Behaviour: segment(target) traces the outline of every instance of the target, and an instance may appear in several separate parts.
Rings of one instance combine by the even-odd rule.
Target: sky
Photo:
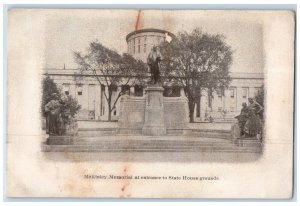
[[[263,30],[261,23],[257,21],[251,12],[243,14],[233,11],[222,13],[219,11],[187,11],[163,10],[157,11],[145,10],[141,11],[135,10],[93,10],[69,10],[51,11],[46,14],[45,29],[46,44],[45,49],[45,69],[63,69],[64,65],[68,69],[76,69],[77,65],[74,60],[73,56],[73,52],[85,52],[88,46],[89,42],[97,40],[105,46],[115,50],[119,53],[127,52],[126,35],[136,29],[151,28],[165,29],[175,34],[181,31],[185,31],[190,32],[197,27],[201,28],[203,32],[214,34],[221,34],[225,36],[226,43],[232,47],[233,52],[233,63],[230,69],[231,72],[256,73],[261,73],[264,67]]]

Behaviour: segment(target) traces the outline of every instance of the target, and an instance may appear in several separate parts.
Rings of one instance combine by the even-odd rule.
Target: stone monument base
[[[120,103],[120,116],[118,124],[118,134],[123,134],[134,135],[141,134],[144,136],[163,136],[169,134],[178,134],[183,135],[188,128],[188,105],[186,97],[163,97],[163,88],[159,86],[155,85],[149,85],[146,90],[146,95],[143,97],[134,97],[126,95],[121,98]]]
[[[164,89],[162,87],[158,86],[151,85],[146,88],[146,101],[145,116],[145,120],[144,125],[142,129],[142,135],[149,136],[161,136],[166,135],[165,117],[164,110],[164,106],[163,93]]]

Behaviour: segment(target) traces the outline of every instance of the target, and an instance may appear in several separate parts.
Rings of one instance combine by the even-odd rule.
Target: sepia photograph
[[[47,26],[47,36],[43,82],[42,111],[43,128],[48,137],[43,146],[44,152],[129,152],[126,158],[135,152],[144,152],[148,154],[131,155],[133,161],[250,161],[257,159],[263,151],[264,131],[264,58],[262,25],[256,22],[229,21],[225,26],[223,21],[209,26],[210,22],[199,21],[184,25],[185,20],[171,12],[159,11],[151,12],[147,11],[127,12],[120,11],[108,19],[106,15],[99,15],[99,19],[91,19],[65,17],[49,19]],[[150,160],[153,152],[165,153],[161,158]],[[197,152],[214,153],[204,157]],[[120,17],[125,15],[132,21],[127,21]],[[87,156],[82,153],[76,155],[81,158]],[[51,158],[57,158],[50,154],[45,154]],[[109,154],[111,161],[114,154]],[[108,158],[101,155],[101,160]],[[123,160],[116,156],[116,161]],[[79,34],[80,40],[75,39]],[[83,30],[86,34],[80,35]]]
[[[7,124],[7,195],[14,197],[113,197],[130,198],[134,197],[167,198],[290,198],[292,193],[293,155],[293,127],[294,51],[295,20],[293,11],[181,10],[88,9],[10,9],[8,13]]]

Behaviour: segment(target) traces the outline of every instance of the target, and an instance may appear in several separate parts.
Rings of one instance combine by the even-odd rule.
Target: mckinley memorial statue
[[[160,52],[158,47],[154,46],[148,56],[147,60],[147,64],[149,65],[151,76],[151,83],[154,84],[158,83],[160,80],[160,63],[162,59],[162,56]]]
[[[180,97],[164,97],[163,94],[164,89],[161,84],[160,67],[160,63],[163,59],[158,47],[154,46],[148,56],[147,61],[151,75],[151,80],[146,89],[145,88],[146,94],[142,97],[137,97],[125,95],[125,96],[121,98],[121,104],[120,117],[118,123],[119,125],[118,130],[119,134],[141,134],[144,136],[163,136],[167,134],[174,133],[182,134],[187,131],[188,117],[188,113],[187,98],[182,96]]]

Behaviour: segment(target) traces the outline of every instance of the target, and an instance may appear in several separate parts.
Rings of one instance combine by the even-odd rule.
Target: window
[[[221,112],[222,111],[222,107],[218,107],[218,112]]]
[[[232,98],[234,98],[235,94],[235,90],[233,89],[229,89],[231,99]]]
[[[178,86],[174,86],[172,89],[172,96],[175,97],[180,97],[180,92],[181,88]]]
[[[133,54],[135,54],[135,37],[133,40]]]
[[[168,97],[172,97],[172,88],[170,87],[165,87],[164,89],[163,96]]]
[[[222,89],[218,89],[217,92],[218,97],[221,98],[222,98],[223,94],[223,90]]]
[[[126,91],[129,95],[130,93],[130,86],[128,85],[122,85],[121,88],[122,92],[126,93]]]
[[[147,40],[147,36],[144,36],[144,41],[146,44]]]
[[[134,90],[134,95],[137,96],[143,96],[143,87],[138,85],[137,84],[134,88],[135,92]]]
[[[259,93],[261,88],[260,87],[256,87],[254,88],[255,90],[255,96]]]
[[[144,44],[144,53],[148,52],[147,51],[147,46],[148,45]]]
[[[77,88],[77,93],[80,97],[82,94],[82,85],[78,85]]]
[[[164,90],[163,95],[166,97],[180,97],[180,89],[182,89],[178,86],[173,86],[171,87],[164,87]]]
[[[246,99],[248,95],[248,88],[242,88],[242,98]]]
[[[140,38],[138,38],[138,53],[140,53]]]
[[[70,91],[69,93],[70,85],[71,84],[63,84],[63,90],[65,94],[65,95],[69,95]]]
[[[118,85],[109,85],[109,89],[110,88],[112,92],[117,92],[118,87],[116,86]]]

